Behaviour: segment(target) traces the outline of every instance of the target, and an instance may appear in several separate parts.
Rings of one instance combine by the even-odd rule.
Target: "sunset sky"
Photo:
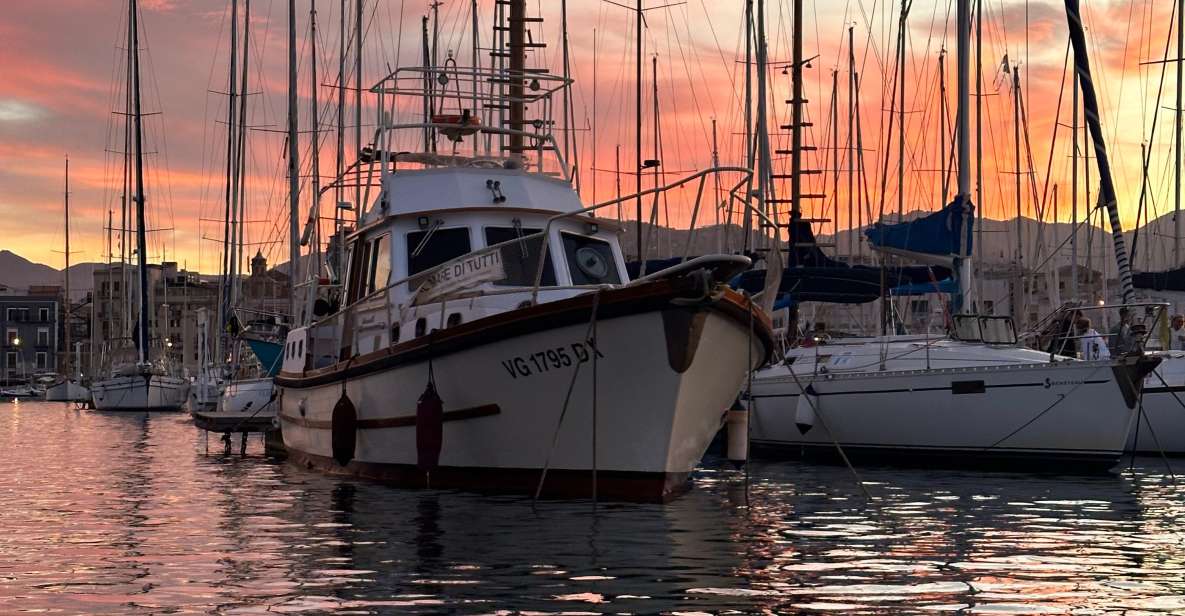
[[[126,3],[116,0],[7,0],[0,23],[0,246],[39,262],[61,267],[63,163],[70,156],[73,261],[103,261],[107,210],[119,217],[120,110]],[[228,49],[229,0],[142,0],[146,111],[161,112],[148,118],[149,182],[153,260],[167,257],[204,272],[217,272],[218,244],[222,203]],[[722,164],[742,164],[743,2],[727,0],[691,0],[646,13],[646,108],[650,109],[650,58],[657,55],[663,168],[671,172],[704,169],[711,161],[712,119],[716,119]],[[1070,73],[1062,73],[1067,50],[1066,17],[1061,2],[984,0],[984,212],[993,219],[1015,216],[1011,75],[1003,69],[1019,65],[1036,186],[1024,185],[1022,210],[1031,217],[1044,189],[1059,98],[1064,91],[1060,122],[1070,124]],[[1140,63],[1163,58],[1173,7],[1171,1],[1084,2],[1087,32],[1125,226],[1135,221],[1140,181],[1140,146],[1149,139],[1158,90],[1163,90],[1149,173],[1152,217],[1173,211],[1172,145],[1175,68],[1170,64],[1162,86],[1161,65]],[[899,2],[839,0],[806,3],[805,57],[816,57],[807,72],[808,113],[814,125],[806,141],[821,147],[808,165],[831,169],[829,120],[832,71],[838,68],[841,147],[847,140],[847,27],[853,27],[871,212],[880,213],[884,152],[889,154],[884,211],[897,211],[896,144],[885,143]],[[614,193],[613,173],[595,172],[591,130],[596,128],[595,168],[613,169],[615,148],[620,144],[623,169],[633,161],[633,18],[631,12],[604,1],[568,0],[574,115],[581,130],[574,131],[586,203]],[[252,0],[249,122],[248,251],[261,250],[273,264],[285,259],[286,200],[282,133],[285,117],[287,1]],[[938,56],[945,46],[950,122],[955,88],[953,2],[915,0],[907,21],[905,210],[934,209],[941,206]],[[363,84],[368,87],[394,67],[419,64],[420,22],[430,3],[426,0],[366,0]],[[323,129],[333,131],[340,0],[316,0]],[[456,49],[463,65],[469,58],[470,0],[446,0],[440,7],[440,54]],[[560,71],[560,0],[529,0],[530,12],[547,20],[533,35],[549,45],[527,63]],[[772,63],[790,59],[790,1],[768,0],[766,25]],[[1059,219],[1069,220],[1070,138],[1063,127],[1052,150],[1052,180],[1059,189]],[[299,1],[302,130],[309,130],[309,0]],[[827,176],[811,180],[811,191],[829,194],[812,215],[836,218],[831,207],[838,196],[840,228],[848,226],[845,174],[835,196]],[[786,124],[788,79],[777,65],[771,70],[770,125]],[[481,0],[479,14],[483,44],[488,44],[493,2]],[[322,151],[322,175],[333,175],[332,137]],[[652,119],[647,112],[645,148],[650,159]],[[1022,147],[1023,169],[1029,171],[1028,147]],[[1097,190],[1097,172],[1091,168],[1091,192]],[[775,147],[784,147],[785,136],[774,135]],[[375,121],[369,104],[363,122]]]

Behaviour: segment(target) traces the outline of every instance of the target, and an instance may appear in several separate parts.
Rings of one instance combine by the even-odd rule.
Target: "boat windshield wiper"
[[[523,232],[521,219],[515,217],[512,221],[513,228],[521,251],[522,259],[525,260],[529,257],[529,250],[525,241]]]
[[[426,246],[436,231],[444,222],[442,219],[436,219],[429,227],[423,239],[416,246],[411,255],[413,257],[418,257]]]

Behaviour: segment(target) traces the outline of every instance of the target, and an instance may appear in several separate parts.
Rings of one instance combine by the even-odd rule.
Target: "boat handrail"
[[[716,174],[739,173],[743,178],[728,191],[730,198],[740,200],[746,208],[752,209],[747,200],[737,197],[737,191],[746,186],[753,173],[750,168],[735,166],[718,166],[699,171],[668,184],[606,201],[574,211],[557,214],[550,217],[542,230],[478,249],[439,264],[427,271],[421,271],[389,282],[384,286],[374,290],[343,306],[337,311],[316,322],[322,324],[352,315],[363,308],[372,309],[371,302],[381,297],[387,306],[390,302],[390,291],[415,279],[428,277],[434,271],[440,271],[477,256],[537,238],[548,238],[556,222],[586,216],[586,222],[596,223],[598,219],[590,214],[598,210],[626,201],[671,190],[699,180],[695,209],[699,208],[706,180]],[[549,241],[542,241],[533,283],[528,286],[516,286],[503,289],[482,289],[480,293],[466,292],[463,297],[524,293],[529,292],[531,305],[537,304],[549,248]],[[568,285],[564,286],[548,285],[547,290],[592,290],[605,285]],[[686,251],[676,267],[689,260]],[[440,298],[443,303],[458,297],[453,295]],[[754,214],[768,221],[764,214],[754,209]],[[410,306],[416,302],[414,296],[406,303]],[[694,240],[694,235],[689,235],[688,244]],[[637,284],[640,279],[623,284]]]

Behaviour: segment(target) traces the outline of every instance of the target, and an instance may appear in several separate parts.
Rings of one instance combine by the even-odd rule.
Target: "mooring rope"
[[[558,437],[568,410],[572,394],[583,363],[578,361],[575,365],[573,373],[569,383],[562,408],[553,435],[552,442],[546,457],[534,495],[533,500],[538,502],[549,468],[552,455],[558,442]],[[599,300],[603,289],[599,288],[594,292],[589,324],[585,336],[585,340],[589,339],[595,329],[598,314]],[[598,351],[594,345],[593,350],[594,359]],[[595,393],[595,381],[594,383],[594,395]]]
[[[800,396],[805,397],[815,416],[818,417],[824,430],[826,430],[834,446],[845,464],[854,477],[858,486],[865,496],[868,501],[872,502],[872,497],[870,493],[867,489],[861,476],[850,461],[843,448],[838,441],[834,434],[826,423],[820,409],[806,392],[792,366],[788,366],[788,370],[800,390]]]

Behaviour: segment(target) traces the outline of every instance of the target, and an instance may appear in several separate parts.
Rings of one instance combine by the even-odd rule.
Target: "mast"
[[[345,129],[346,55],[347,19],[346,15],[347,7],[346,0],[339,0],[339,35],[337,93],[335,166],[334,201],[333,207],[334,217],[333,233],[336,240],[336,248],[332,254],[334,258],[333,269],[333,283],[344,284],[344,225],[342,204],[344,200],[344,160]]]
[[[789,245],[793,252],[797,242],[798,221],[802,216],[801,206],[802,196],[802,128],[803,122],[802,105],[803,101],[802,14],[802,0],[793,0],[793,14],[791,114],[791,212]],[[758,130],[760,166],[762,171],[759,177],[760,206],[765,214],[766,196],[764,187],[767,175],[765,171],[769,157],[766,142],[768,131],[766,124],[766,62],[764,8],[764,0],[758,0],[757,46],[758,72]]]
[[[945,123],[946,111],[945,56],[946,52],[943,47],[938,56],[939,92],[939,112],[938,117],[939,131],[939,156],[942,192],[941,201],[944,205],[948,202],[949,192],[949,180],[946,165],[948,158],[946,147],[946,127]]]
[[[1174,183],[1174,218],[1173,259],[1172,268],[1178,267],[1181,263],[1181,244],[1182,224],[1180,211],[1182,191],[1181,173],[1182,167],[1182,126],[1183,84],[1184,75],[1182,63],[1185,59],[1185,8],[1178,3],[1176,14],[1177,19],[1176,30],[1177,49],[1176,72],[1175,138],[1174,143],[1175,164]]]
[[[593,28],[593,43],[592,66],[593,81],[592,86],[592,108],[593,110],[591,122],[591,163],[589,168],[589,172],[591,176],[591,202],[597,203],[596,195],[597,165],[597,104],[598,50],[597,45],[598,41],[596,28]]]
[[[511,0],[509,8],[510,50],[509,67],[509,121],[510,129],[516,132],[509,137],[509,150],[513,157],[522,158],[525,151],[525,142],[521,131],[525,130],[524,84],[526,39],[525,32],[526,9],[525,0]]]
[[[354,99],[355,107],[354,129],[355,145],[354,156],[359,156],[363,147],[362,142],[362,76],[363,44],[363,5],[366,0],[355,0],[355,21],[354,25],[355,53],[355,76]],[[355,219],[361,216],[363,211],[362,198],[362,176],[360,172],[356,172],[354,207]],[[295,82],[292,89],[295,90]]]
[[[562,74],[565,81],[570,78],[570,67],[567,10],[567,0],[560,0],[561,20]],[[562,112],[564,125],[563,138],[563,155],[565,162],[570,163],[570,138],[571,126],[569,122],[570,112],[570,88],[565,87],[562,91]]]
[[[724,252],[723,247],[723,229],[721,228],[720,207],[720,193],[721,189],[720,184],[719,174],[714,174],[714,187],[715,215],[714,224],[716,228],[716,253],[721,254]],[[712,130],[712,164],[714,168],[720,166],[717,136],[717,120],[713,116],[711,120]]]
[[[1022,163],[1020,156],[1020,111],[1019,92],[1020,84],[1018,67],[1014,64],[1011,68],[1012,73],[1014,139],[1014,159],[1016,167],[1014,171],[1014,179],[1016,218],[1016,250],[1014,261],[1017,269],[1018,285],[1019,283],[1018,293],[1021,299],[1018,305],[1022,310],[1013,316],[1019,322],[1027,294],[1023,293],[1023,285],[1025,277],[1023,259],[1023,229],[1021,183]]]
[[[635,75],[635,147],[636,161],[635,172],[637,192],[635,207],[636,211],[636,238],[639,264],[643,264],[642,231],[643,226],[642,215],[641,177],[642,169],[642,130],[643,112],[642,89],[642,49],[643,37],[642,32],[644,15],[643,0],[637,0],[636,8]]]
[[[318,96],[319,84],[317,74],[317,41],[316,0],[310,0],[311,78],[310,114],[312,125],[311,164],[311,200],[309,220],[311,227],[311,255],[316,255],[310,262],[308,276],[311,280],[316,280],[320,274],[320,195],[319,138],[319,107]]]
[[[228,74],[227,133],[225,181],[224,226],[221,302],[221,307],[218,317],[218,350],[215,357],[223,358],[222,348],[225,342],[226,330],[225,323],[230,310],[235,266],[235,218],[237,214],[237,193],[234,178],[236,151],[236,124],[235,120],[236,108],[238,24],[238,0],[231,0],[230,59]]]
[[[66,352],[65,373],[68,375],[72,374],[70,363],[71,341],[71,328],[70,323],[71,309],[70,286],[70,230],[69,207],[69,159],[67,154],[65,161],[64,219],[65,239],[65,263],[64,276],[65,298],[65,348]]]
[[[1079,297],[1078,280],[1078,163],[1079,147],[1078,138],[1079,102],[1079,82],[1076,70],[1073,76],[1072,129],[1072,162],[1071,195],[1072,233],[1070,238],[1071,254],[1071,295],[1073,300],[1077,301]]]
[[[1065,0],[1071,40],[1074,49],[1075,67],[1081,83],[1086,120],[1093,143],[1101,184],[1100,199],[1107,210],[1112,236],[1123,303],[1131,303],[1135,297],[1131,269],[1118,210],[1116,193],[1111,173],[1109,159],[1101,127],[1098,103],[1092,79],[1078,0]]]
[[[899,120],[898,143],[898,167],[897,171],[898,187],[898,222],[902,222],[904,218],[904,189],[905,139],[906,126],[905,121],[906,92],[905,87],[906,75],[906,27],[910,1],[903,2],[900,18],[898,35],[899,39],[898,50],[899,54],[898,75],[898,81],[900,101],[898,112]]]
[[[244,0],[244,11],[241,80],[239,91],[239,125],[237,162],[235,170],[235,181],[238,193],[237,201],[236,232],[235,248],[236,252],[234,276],[232,282],[232,307],[238,304],[241,294],[241,272],[244,261],[245,189],[246,160],[245,153],[247,127],[246,122],[247,110],[248,64],[250,21],[250,0]]]
[[[970,98],[970,72],[969,68],[970,52],[970,0],[959,0],[957,10],[957,91],[956,139],[957,155],[957,199],[963,203],[970,203],[970,145],[969,122]],[[959,312],[968,312],[971,308],[971,302],[967,300],[970,293],[971,272],[969,251],[964,247],[965,233],[960,233],[959,246],[960,257],[956,258],[958,293],[956,308]],[[972,212],[964,211],[964,230],[971,222]],[[944,196],[946,182],[944,176]],[[942,97],[945,102],[945,89]]]
[[[299,149],[297,124],[298,120],[297,89],[296,0],[288,0],[288,98],[287,106],[288,134],[289,224],[289,275],[291,290],[289,301],[290,319],[294,327],[297,323],[297,302],[295,288],[298,278],[300,253],[298,232],[299,208]]]
[[[145,204],[143,178],[142,123],[138,30],[137,0],[130,0],[129,4],[133,62],[132,66],[134,139],[135,153],[135,194],[137,233],[137,260],[139,271],[139,342],[138,357],[139,363],[144,364],[151,359],[148,351],[149,335],[149,317],[146,234],[145,221]]]
[[[839,177],[840,173],[839,162],[839,143],[838,88],[838,69],[833,70],[831,105],[832,129],[832,154],[833,206],[832,235],[834,242],[838,245],[839,193]]]
[[[858,227],[854,226],[854,208],[855,198],[854,193],[855,159],[854,144],[855,84],[854,26],[849,26],[848,31],[849,53],[848,108],[847,155],[848,161],[848,183],[847,190],[849,235],[847,244],[849,258],[849,262],[853,262],[855,254],[855,242]]]
[[[745,0],[745,72],[744,91],[745,95],[744,104],[744,143],[747,168],[751,169],[755,167],[752,131],[752,76],[753,0]],[[749,252],[752,230],[752,214],[750,208],[746,207],[743,213],[743,252]],[[746,202],[753,193],[752,174],[747,179]]]
[[[983,137],[982,133],[983,123],[982,117],[983,105],[982,46],[982,0],[976,0],[976,100],[975,104],[976,120],[976,205],[976,235],[975,239],[976,259],[979,263],[983,264],[983,231],[984,209],[983,184]],[[983,288],[983,276],[977,276],[975,297],[979,305],[974,308],[982,310],[984,293]],[[969,264],[965,264],[960,274],[960,281],[970,279],[972,270]],[[961,175],[963,167],[964,153],[960,144],[959,165]],[[957,121],[962,121],[965,125],[966,112],[960,111]],[[960,90],[958,106],[963,109],[963,94]],[[964,188],[960,180],[958,192],[963,193]],[[966,308],[971,309],[971,302],[963,302]],[[961,281],[960,291],[964,290]],[[969,197],[969,186],[967,192]]]

